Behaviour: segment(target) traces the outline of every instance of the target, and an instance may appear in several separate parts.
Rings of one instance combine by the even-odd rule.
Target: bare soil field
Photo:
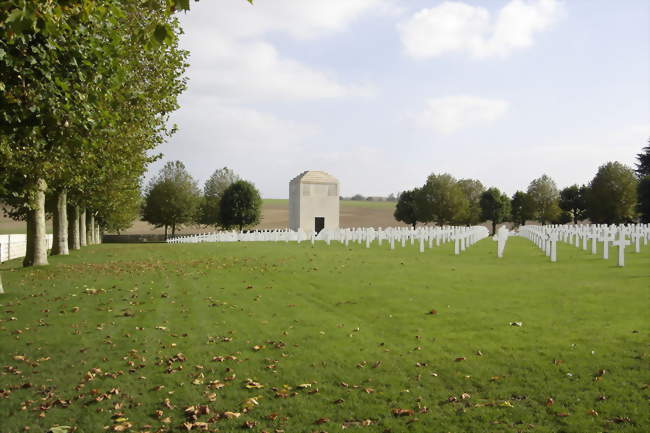
[[[395,202],[342,201],[340,209],[340,227],[378,227],[401,226],[404,225],[394,219],[393,214],[395,206]],[[288,224],[288,199],[266,199],[263,204],[262,213],[262,222],[255,228],[260,229],[286,228]],[[145,222],[138,220],[128,229],[121,232],[121,234],[159,234],[164,233],[163,228],[157,228]],[[25,233],[25,223],[21,221],[15,221],[0,215],[0,233]],[[210,231],[211,228],[196,226],[185,226],[180,230],[179,234],[189,234]],[[51,221],[48,221],[48,233],[51,233]]]

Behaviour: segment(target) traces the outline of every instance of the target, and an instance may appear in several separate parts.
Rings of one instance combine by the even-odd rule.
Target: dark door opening
[[[323,217],[315,217],[315,231],[317,234],[322,230],[324,229],[325,225],[325,218]]]

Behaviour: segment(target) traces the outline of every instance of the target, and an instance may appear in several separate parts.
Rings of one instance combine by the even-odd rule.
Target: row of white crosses
[[[332,240],[344,243],[347,247],[350,242],[364,243],[368,249],[376,241],[378,246],[382,246],[383,241],[387,242],[391,250],[395,249],[395,242],[405,247],[408,242],[413,246],[417,240],[420,252],[424,252],[427,244],[429,248],[437,247],[452,241],[454,242],[454,253],[458,255],[474,244],[488,235],[487,229],[481,226],[465,227],[450,226],[438,227],[425,226],[417,228],[392,228],[380,229],[368,228],[323,230],[316,239],[325,241],[329,245]]]
[[[296,242],[309,241],[313,244],[317,241],[324,241],[328,246],[333,241],[342,243],[347,246],[351,243],[365,244],[368,249],[375,243],[381,247],[385,240],[391,250],[395,248],[396,243],[404,247],[408,244],[414,245],[417,239],[420,252],[424,252],[426,243],[431,248],[443,244],[454,241],[454,252],[457,256],[478,241],[488,236],[488,231],[484,226],[462,227],[451,226],[437,227],[431,227],[427,226],[418,228],[394,227],[382,229],[366,228],[326,229],[317,234],[315,232],[293,231],[288,229],[262,230],[244,232],[240,231],[226,231],[183,236],[167,239],[168,243],[239,242],[251,241],[256,242],[272,241],[277,242]]]
[[[590,243],[592,255],[598,254],[598,243],[602,242],[602,253],[603,259],[609,259],[609,246],[618,247],[618,266],[623,267],[625,263],[625,247],[633,243],[635,252],[640,253],[641,245],[647,246],[650,236],[650,224],[629,224],[627,225],[562,225],[536,226],[524,226],[519,229],[519,234],[535,243],[540,249],[544,250],[553,262],[557,261],[556,243],[560,241],[588,251]]]
[[[298,240],[298,233],[285,229],[275,229],[277,230],[241,231],[226,231],[180,236],[167,239],[166,243],[194,243],[217,242],[230,242],[253,241],[259,242],[264,241],[273,241],[277,242],[282,241]]]

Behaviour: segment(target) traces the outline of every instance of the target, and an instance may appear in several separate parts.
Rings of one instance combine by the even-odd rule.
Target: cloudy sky
[[[511,194],[545,172],[561,186],[588,182],[600,164],[614,159],[630,165],[650,135],[650,3],[646,0],[469,0],[461,1],[399,0],[256,0],[254,7],[243,0],[202,0],[181,18],[185,32],[181,45],[190,51],[189,88],[180,99],[182,108],[172,117],[180,131],[159,149],[166,157],[151,168],[155,172],[165,160],[181,159],[201,184],[216,169],[226,165],[257,185],[265,198],[287,198],[289,180],[306,169],[325,170],[340,179],[342,194],[386,195],[423,184],[428,174],[448,172],[459,178],[476,178]]]

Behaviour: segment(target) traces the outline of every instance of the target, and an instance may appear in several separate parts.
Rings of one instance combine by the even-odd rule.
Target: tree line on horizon
[[[149,183],[143,194],[141,213],[141,219],[157,227],[163,227],[166,239],[170,228],[172,238],[181,226],[189,224],[225,229],[237,228],[241,230],[246,227],[260,223],[262,199],[258,190],[252,183],[242,179],[232,170],[226,167],[216,170],[206,181],[201,192],[197,183],[181,161],[169,161]]]
[[[395,219],[415,227],[418,223],[444,225],[475,225],[482,222],[491,221],[493,235],[498,224],[511,222],[518,226],[532,220],[545,224],[576,224],[587,219],[594,223],[616,224],[639,222],[650,223],[650,142],[637,157],[636,170],[617,162],[609,162],[601,166],[588,185],[572,185],[560,190],[552,179],[545,174],[531,182],[526,191],[517,191],[510,197],[495,187],[486,189],[480,181],[472,179],[457,179],[449,174],[431,174],[423,186],[402,192],[399,196],[394,213]]]

